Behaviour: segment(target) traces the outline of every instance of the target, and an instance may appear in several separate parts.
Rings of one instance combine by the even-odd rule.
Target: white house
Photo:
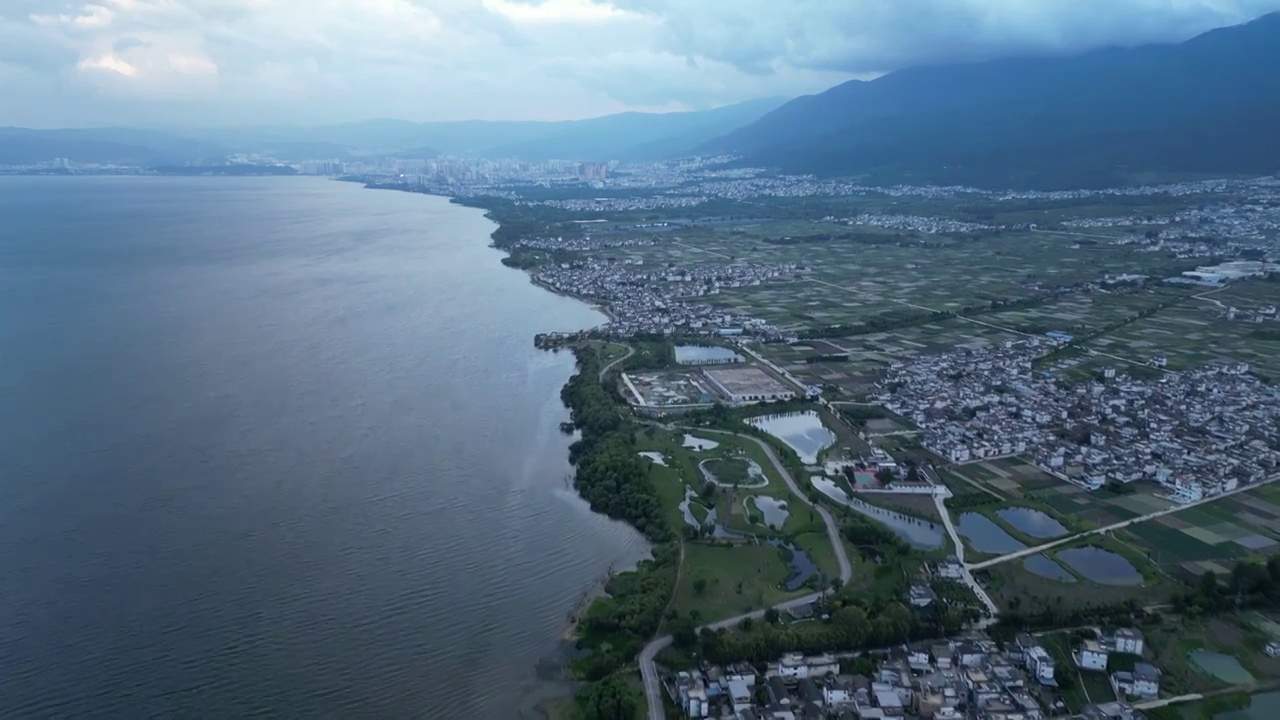
[[[799,653],[792,653],[784,656],[777,664],[774,669],[776,675],[786,679],[800,679],[838,674],[839,670],[838,661],[828,655],[822,655],[806,657]]]
[[[1086,640],[1079,649],[1072,654],[1077,666],[1084,670],[1097,671],[1105,671],[1109,657],[1108,652],[1095,640]]]
[[[854,700],[849,688],[831,686],[823,689],[824,701],[827,707],[832,707],[850,703]]]
[[[739,680],[733,680],[728,683],[728,693],[730,701],[735,712],[741,712],[752,707],[753,703],[752,691],[746,683]]]
[[[1118,672],[1111,675],[1111,683],[1117,697],[1152,699],[1158,697],[1160,671],[1152,665],[1145,663],[1136,663],[1132,672]]]
[[[1112,650],[1117,653],[1142,656],[1144,651],[1144,640],[1140,631],[1130,628],[1121,628],[1116,630],[1112,639]]]
[[[1054,662],[1046,650],[1037,644],[1024,650],[1024,656],[1029,674],[1042,684],[1051,685],[1055,684],[1055,667]]]

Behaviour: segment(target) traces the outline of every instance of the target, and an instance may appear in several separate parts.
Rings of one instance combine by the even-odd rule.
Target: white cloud
[[[190,123],[328,122],[387,116],[415,119],[580,117],[627,109],[698,107],[760,97],[814,92],[852,77],[867,77],[910,64],[1185,38],[1215,26],[1247,20],[1280,7],[1279,0],[0,0],[0,67],[19,82],[0,106],[0,122],[64,125],[143,122]]]
[[[134,77],[138,75],[138,69],[114,54],[109,53],[97,57],[85,58],[78,62],[76,66],[79,70],[91,72],[105,72],[112,73],[126,77]]]

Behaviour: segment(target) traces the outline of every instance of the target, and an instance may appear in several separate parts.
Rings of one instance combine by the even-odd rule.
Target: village
[[[534,274],[535,281],[555,291],[598,301],[604,304],[612,319],[601,329],[606,335],[618,337],[670,334],[775,337],[779,335],[777,328],[758,318],[730,312],[695,301],[699,298],[718,294],[722,289],[757,286],[769,280],[795,274],[799,270],[796,264],[733,263],[729,264],[700,264],[671,269],[645,269],[637,262],[618,262],[590,258],[543,269]]]
[[[736,720],[894,720],[905,717],[926,720],[1033,720],[1074,717],[1084,720],[1143,720],[1142,708],[1160,706],[1161,670],[1143,659],[1147,653],[1142,632],[1133,628],[1087,628],[1067,637],[1059,632],[1049,639],[1020,632],[1013,642],[999,642],[976,630],[948,640],[908,644],[876,652],[815,655],[788,654],[759,669],[747,663],[724,665],[705,664],[664,677],[664,686],[671,700],[690,718],[720,718]],[[1100,685],[1109,689],[1098,702],[1085,703],[1075,714],[1063,698],[1067,685]],[[1280,654],[1280,644],[1271,643],[1266,652]],[[1062,641],[1075,644],[1065,654]]]
[[[1037,466],[1056,477],[1091,490],[1143,480],[1156,482],[1174,502],[1187,503],[1261,481],[1280,464],[1280,389],[1262,384],[1245,363],[1208,367],[1181,373],[1162,373],[1158,379],[1138,379],[1111,365],[1101,369],[1101,377],[1078,385],[1065,384],[1036,364],[1050,346],[1033,338],[980,349],[941,354],[891,365],[881,399],[887,408],[911,420],[923,430],[922,443],[940,456],[958,464],[1030,452]],[[1158,368],[1162,363],[1158,355],[1150,361]]]

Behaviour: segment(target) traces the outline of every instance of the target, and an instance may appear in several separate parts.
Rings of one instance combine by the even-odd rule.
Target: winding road
[[[684,430],[691,430],[701,433],[727,435],[750,441],[759,446],[791,492],[804,504],[815,510],[822,519],[837,559],[842,584],[848,583],[852,577],[852,566],[840,537],[838,527],[833,517],[826,508],[811,502],[807,494],[802,492],[795,480],[769,445],[756,437],[719,430],[680,427]],[[669,635],[655,639],[645,646],[638,657],[648,708],[648,720],[665,720],[662,688],[655,662],[656,655],[671,643],[672,639]],[[758,610],[714,622],[699,628],[716,630],[733,627],[746,618],[758,619],[763,617],[768,608]],[[823,597],[825,590],[776,604],[773,609],[784,611],[811,603]]]
[[[631,345],[627,345],[627,352],[622,356],[605,365],[599,372],[598,379],[602,384],[607,375],[614,367],[628,359],[635,353],[635,349]]]

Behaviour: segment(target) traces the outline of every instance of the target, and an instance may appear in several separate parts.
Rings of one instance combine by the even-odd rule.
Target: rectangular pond
[[[942,548],[945,543],[945,532],[943,527],[939,524],[895,512],[869,504],[857,498],[850,497],[834,480],[821,476],[812,476],[811,483],[818,491],[832,500],[884,525],[913,548],[927,550]]]
[[[1099,584],[1125,586],[1134,586],[1143,584],[1143,577],[1140,571],[1122,555],[1096,547],[1079,547],[1056,552],[1057,559],[1086,579]]]
[[[679,345],[674,347],[675,363],[682,365],[700,365],[721,364],[743,362],[744,358],[732,349],[716,346]]]
[[[988,517],[977,512],[966,512],[959,516],[956,528],[959,534],[966,539],[969,547],[978,552],[992,554],[1004,554],[1024,549],[1027,546],[1012,536]]]
[[[818,413],[813,410],[795,413],[749,418],[746,422],[780,440],[793,450],[804,464],[813,465],[817,463],[819,454],[836,442],[836,437],[823,423]]]
[[[1023,507],[1003,508],[996,513],[998,517],[1019,532],[1031,537],[1043,539],[1058,537],[1067,533],[1068,529],[1049,515],[1039,510]]]
[[[1023,567],[1030,573],[1053,580],[1071,583],[1077,582],[1076,576],[1055,561],[1043,554],[1039,554],[1023,559]]]
[[[1237,685],[1251,684],[1256,681],[1250,672],[1241,665],[1236,657],[1204,649],[1200,649],[1190,652],[1188,658],[1192,665],[1204,672],[1224,682]]]

